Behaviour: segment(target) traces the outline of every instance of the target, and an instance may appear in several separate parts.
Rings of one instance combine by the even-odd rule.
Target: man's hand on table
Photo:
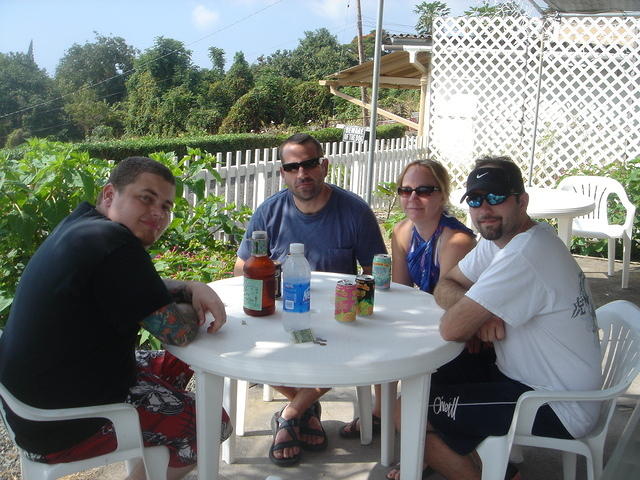
[[[207,321],[211,322],[207,328],[207,333],[214,333],[220,329],[226,322],[226,311],[223,303],[215,291],[205,284],[200,282],[188,282],[188,287],[191,293],[192,301],[192,305],[198,317],[200,326]],[[207,315],[208,312],[212,315]]]

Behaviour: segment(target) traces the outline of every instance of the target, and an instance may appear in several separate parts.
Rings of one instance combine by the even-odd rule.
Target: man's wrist
[[[190,304],[192,301],[192,293],[188,282],[183,282],[173,281],[168,284],[168,289],[171,296],[175,303],[185,303]]]

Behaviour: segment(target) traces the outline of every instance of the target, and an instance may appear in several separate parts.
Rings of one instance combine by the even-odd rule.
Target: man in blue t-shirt
[[[288,188],[277,193],[266,200],[257,208],[250,221],[244,238],[238,250],[234,273],[241,276],[244,262],[250,256],[249,241],[254,230],[267,231],[269,256],[273,259],[284,263],[291,243],[305,243],[305,255],[310,264],[311,270],[355,274],[359,263],[364,273],[371,273],[373,255],[387,252],[376,218],[370,208],[360,197],[337,186],[325,183],[328,167],[328,159],[323,157],[322,145],[309,134],[295,134],[287,139],[279,148],[282,165],[280,172]],[[275,464],[283,466],[293,465],[299,461],[301,448],[314,451],[323,450],[327,445],[327,438],[320,421],[321,408],[318,399],[329,389],[313,388],[297,388],[278,386],[275,389],[287,397],[289,403],[274,415],[275,433],[269,456]]]

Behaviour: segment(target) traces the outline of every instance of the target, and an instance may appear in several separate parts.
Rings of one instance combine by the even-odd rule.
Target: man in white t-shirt
[[[569,391],[594,389],[600,387],[600,355],[594,307],[584,273],[549,224],[535,222],[526,213],[528,198],[519,168],[507,157],[486,157],[477,161],[467,181],[467,190],[461,201],[466,199],[473,222],[482,237],[476,247],[440,280],[434,292],[436,300],[446,311],[441,320],[440,331],[445,340],[493,342],[496,361],[480,362],[465,352],[433,375],[428,416],[429,422],[425,446],[425,463],[448,479],[481,479],[481,468],[473,451],[488,436],[507,434],[518,396],[530,390]],[[592,402],[553,402],[539,409],[533,428],[533,434],[562,438],[578,437],[587,434],[597,421],[599,405]],[[519,479],[518,471],[510,466],[506,478]],[[388,478],[399,479],[398,471],[390,471]]]

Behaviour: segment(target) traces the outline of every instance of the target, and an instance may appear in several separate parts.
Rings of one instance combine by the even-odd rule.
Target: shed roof
[[[410,53],[406,51],[397,51],[380,57],[380,87],[385,88],[420,89],[420,79],[423,73],[410,62]],[[372,87],[373,69],[373,62],[370,61],[330,75],[320,83],[337,87],[346,86],[357,86]],[[427,51],[418,51],[415,58],[424,68],[428,68],[431,54]]]

